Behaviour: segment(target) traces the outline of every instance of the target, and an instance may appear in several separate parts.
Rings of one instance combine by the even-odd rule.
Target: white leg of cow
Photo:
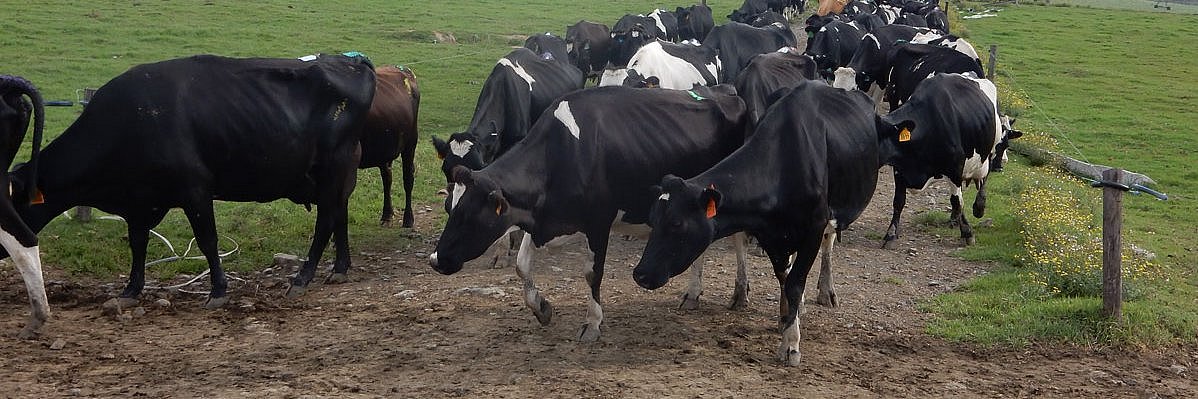
[[[702,278],[703,264],[702,257],[690,266],[691,276],[687,289],[683,294],[681,303],[678,309],[691,310],[699,308],[699,300],[702,290]]]
[[[831,253],[833,249],[837,235],[837,221],[834,219],[829,221],[825,229],[821,246],[821,263],[820,276],[818,282],[818,290],[817,303],[824,306],[833,307],[839,306],[833,285],[831,261]]]
[[[552,320],[554,311],[551,305],[541,294],[537,288],[532,278],[532,254],[535,246],[532,241],[531,234],[525,233],[518,250],[517,259],[517,274],[523,281],[523,289],[526,306],[530,308],[540,324],[544,326],[549,325]]]
[[[604,266],[610,226],[601,233],[587,235],[588,248],[592,256],[592,260],[584,271],[585,277],[590,290],[588,309],[585,321],[578,334],[578,340],[585,342],[592,342],[597,341],[601,334],[601,326],[603,319],[603,312],[600,300],[600,289],[604,271]]]
[[[800,322],[799,318],[795,317],[792,323],[784,328],[782,332],[782,341],[778,350],[779,359],[785,364],[789,366],[797,366],[801,360],[801,353],[799,349],[799,344],[801,337],[799,328]]]
[[[31,307],[31,314],[28,322],[18,335],[22,339],[32,339],[39,336],[43,325],[49,318],[49,306],[44,284],[40,259],[39,246],[25,247],[19,243],[15,237],[6,231],[0,230],[0,243],[11,256],[25,284]]]
[[[729,308],[734,310],[746,308],[748,301],[748,294],[749,290],[747,272],[746,248],[747,234],[742,232],[731,235],[736,253],[737,263],[737,274],[734,289],[730,303]]]

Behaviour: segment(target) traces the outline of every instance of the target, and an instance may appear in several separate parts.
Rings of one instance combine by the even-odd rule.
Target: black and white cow
[[[816,81],[804,81],[792,89],[784,89],[779,100],[768,111],[744,146],[705,172],[686,180],[669,175],[661,180],[659,196],[648,219],[653,231],[634,273],[634,279],[642,288],[657,289],[687,268],[714,240],[742,231],[756,238],[770,259],[780,288],[779,316],[782,338],[778,353],[781,360],[790,366],[799,364],[799,319],[806,280],[817,254],[823,250],[817,302],[829,306],[838,305],[831,277],[831,250],[838,233],[848,227],[868,205],[874,191],[879,163],[876,115],[871,100],[861,92],[836,89]]]
[[[27,189],[0,195],[0,245],[7,253],[12,255],[16,268],[24,283],[30,304],[30,318],[18,335],[22,339],[33,339],[40,335],[42,327],[50,316],[50,312],[42,272],[38,238],[17,213],[17,204],[26,208],[31,201],[38,201],[33,191]],[[31,158],[26,167],[35,177],[40,151],[40,145],[45,121],[43,100],[37,89],[26,79],[10,75],[0,75],[0,166],[6,172],[13,162],[26,134],[31,118],[34,123]],[[0,173],[0,186],[10,187],[10,180],[7,173]]]
[[[651,77],[656,77],[660,88],[683,90],[690,89],[696,85],[707,86],[716,84],[722,67],[714,49],[686,44],[676,44],[661,40],[655,40],[640,47],[635,55],[631,57],[626,68],[610,68],[605,71],[598,85],[603,86],[623,85],[636,87],[641,86],[643,81]]]
[[[626,66],[631,58],[641,46],[664,36],[657,26],[657,20],[643,15],[625,14],[612,28],[610,33],[611,41],[609,52],[607,69],[613,67],[619,68]]]
[[[603,87],[574,92],[558,99],[537,123],[526,139],[505,155],[478,172],[456,167],[449,219],[429,262],[433,268],[446,275],[459,271],[464,263],[481,255],[491,243],[515,225],[528,233],[516,264],[525,282],[525,301],[543,325],[551,322],[552,308],[532,283],[528,247],[545,245],[555,238],[580,232],[585,235],[594,260],[584,272],[591,292],[586,321],[577,337],[585,342],[598,339],[603,318],[600,296],[609,233],[615,221],[644,224],[656,196],[651,188],[664,174],[694,175],[724,158],[743,143],[746,125],[744,104],[730,85],[710,88],[702,87],[689,91]]]
[[[21,217],[35,233],[70,207],[85,205],[122,217],[128,225],[128,243],[132,253],[130,281],[120,295],[105,305],[132,306],[144,288],[146,247],[150,231],[173,208],[183,208],[210,270],[212,288],[204,307],[219,307],[227,302],[227,282],[218,253],[213,201],[266,202],[283,198],[318,209],[314,233],[307,259],[291,283],[287,296],[301,295],[312,279],[331,236],[335,240],[336,256],[330,282],[344,282],[350,263],[348,240],[348,201],[355,184],[363,122],[371,105],[375,89],[373,66],[364,57],[333,55],[307,56],[300,59],[241,59],[202,55],[135,66],[102,86],[72,126],[41,150],[38,173],[35,178],[29,168],[18,168],[11,173],[13,187],[43,193],[44,202],[25,206],[16,204]]]
[[[892,24],[898,24],[910,26],[915,27],[921,27],[925,28],[928,27],[928,23],[924,17],[920,15],[916,14],[902,13]]]
[[[761,28],[766,27],[775,23],[779,23],[788,28],[790,25],[789,20],[782,14],[772,11],[766,11],[751,17],[747,23],[752,26]]]
[[[473,116],[466,130],[449,138],[449,142],[442,142],[435,145],[443,161],[442,170],[447,174],[456,165],[474,157],[468,154],[477,150],[479,160],[485,164],[502,154],[522,139],[536,120],[554,99],[564,94],[581,88],[583,83],[582,72],[564,59],[546,59],[526,48],[518,48],[499,59],[484,83],[478,98]]]
[[[849,64],[860,45],[863,37],[866,33],[851,24],[838,21],[831,21],[819,29],[809,41],[805,54],[811,56],[816,62],[821,73],[830,78],[835,69]]]
[[[699,42],[703,41],[714,26],[714,21],[711,8],[704,4],[699,4],[684,8],[678,6],[675,13],[679,28],[678,37],[680,41],[694,40]]]
[[[889,84],[890,79],[889,72],[893,63],[891,59],[894,54],[892,50],[895,44],[901,42],[910,42],[921,30],[903,25],[887,25],[878,28],[862,37],[860,44],[846,67],[838,68],[835,72],[835,78],[833,86],[844,89],[849,89],[856,87],[862,91],[869,92],[871,85],[875,85],[884,90]]]
[[[794,35],[787,27],[779,23],[760,28],[737,22],[730,23],[714,27],[708,37],[703,41],[702,46],[718,53],[721,70],[718,82],[727,83],[734,82],[740,72],[754,56],[776,51],[785,47],[793,47],[797,44]]]
[[[546,33],[529,36],[524,43],[524,47],[532,51],[543,59],[552,61],[569,62],[570,58],[568,52],[568,47],[565,39],[554,35],[547,31]]]
[[[610,47],[612,40],[609,29],[607,25],[580,20],[579,22],[566,28],[566,42],[570,61],[582,72],[585,77],[597,79],[604,69],[610,56]]]
[[[852,17],[852,21],[851,24],[863,32],[871,32],[886,25],[885,21],[881,19],[881,17],[871,13],[862,13]]]
[[[891,110],[895,109],[909,98],[918,84],[928,77],[936,73],[973,73],[975,77],[985,76],[979,61],[952,48],[928,44],[900,43],[893,48],[892,66],[890,70],[890,83],[885,92],[884,99],[890,104]]]
[[[842,10],[841,13],[851,17],[855,17],[864,14],[874,14],[876,10],[875,4],[870,1],[854,0],[848,2]]]
[[[793,87],[805,80],[812,80],[818,77],[816,64],[809,56],[798,54],[788,48],[779,51],[755,56],[734,82],[737,91],[745,102],[749,115],[751,124],[755,125],[765,113],[770,104],[770,96],[781,89]]]
[[[653,19],[660,34],[660,38],[664,39],[671,42],[675,42],[679,41],[679,21],[676,15],[672,12],[661,9],[656,9],[647,16]]]
[[[804,14],[805,0],[745,0],[740,7],[727,16],[731,21],[745,23],[747,24],[757,15],[767,11],[772,11],[781,14],[791,13],[794,14]]]
[[[973,233],[962,210],[961,188],[972,183],[977,187],[978,193],[973,204],[973,215],[980,218],[984,213],[986,198],[985,186],[991,160],[996,145],[1004,135],[998,115],[996,87],[990,81],[961,74],[937,74],[922,81],[906,103],[881,118],[879,130],[880,149],[884,163],[893,166],[895,184],[892,219],[884,239],[884,247],[893,248],[899,235],[899,221],[906,199],[906,189],[923,189],[935,178],[947,178],[953,185],[951,221],[959,225],[963,243],[967,245],[974,243]]]
[[[942,33],[947,34],[951,33],[949,21],[946,13],[937,7],[924,14],[924,17],[928,28],[934,29]]]

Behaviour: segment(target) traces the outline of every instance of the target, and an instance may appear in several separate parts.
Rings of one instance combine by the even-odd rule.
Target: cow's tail
[[[29,97],[33,105],[34,128],[32,143],[31,157],[26,167],[29,171],[27,179],[23,186],[24,192],[20,193],[23,200],[36,201],[40,195],[36,188],[37,182],[38,163],[45,119],[44,110],[44,101],[40,93],[33,84],[24,78],[3,74],[0,78],[0,93],[18,93]],[[4,173],[12,165],[4,165]],[[23,137],[24,131],[19,133]]]

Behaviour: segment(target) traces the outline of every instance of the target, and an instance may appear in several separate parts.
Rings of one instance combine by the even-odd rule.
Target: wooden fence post
[[[988,67],[986,71],[987,74],[986,79],[993,81],[994,79],[996,65],[997,53],[998,45],[990,45],[989,52]]]
[[[1103,311],[1108,318],[1117,322],[1122,322],[1121,239],[1123,190],[1108,186],[1103,189]],[[1122,179],[1123,171],[1116,168],[1106,169],[1102,174],[1103,180],[1109,182],[1118,182]]]

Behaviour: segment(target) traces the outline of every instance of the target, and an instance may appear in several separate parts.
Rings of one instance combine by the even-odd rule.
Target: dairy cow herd
[[[857,219],[874,194],[878,168],[890,164],[895,182],[894,211],[883,243],[889,248],[897,238],[906,189],[921,189],[936,177],[953,182],[951,220],[960,225],[962,241],[972,243],[973,233],[963,211],[961,189],[972,183],[978,191],[971,213],[983,217],[987,176],[1001,158],[1006,141],[1020,136],[998,112],[996,85],[983,78],[980,62],[971,45],[950,34],[943,10],[922,0],[852,1],[823,0],[798,30],[790,22],[805,11],[801,1],[747,0],[718,26],[706,4],[626,15],[611,26],[582,20],[566,28],[564,37],[538,33],[497,61],[486,79],[466,130],[433,141],[446,183],[447,223],[428,261],[436,271],[451,275],[498,243],[508,243],[507,257],[524,281],[524,300],[540,323],[551,323],[554,309],[537,288],[532,276],[533,248],[581,232],[593,259],[585,271],[590,303],[577,339],[598,340],[603,327],[601,289],[609,236],[627,226],[648,231],[648,240],[632,277],[642,287],[655,290],[689,269],[693,274],[681,306],[696,307],[701,288],[698,258],[713,241],[729,237],[738,253],[738,275],[730,307],[744,307],[748,287],[743,256],[748,236],[768,255],[779,285],[780,361],[791,366],[800,362],[798,317],[808,274],[821,253],[817,303],[836,307],[830,256],[838,235]],[[129,283],[111,306],[131,306],[143,290],[147,235],[172,208],[183,209],[210,268],[212,288],[204,307],[217,308],[229,301],[218,252],[212,200],[264,202],[285,199],[318,209],[311,248],[287,295],[303,294],[330,239],[336,246],[331,282],[343,282],[350,265],[347,208],[358,168],[380,168],[386,193],[381,222],[391,222],[390,163],[401,158],[406,200],[401,224],[412,226],[411,198],[420,92],[414,73],[403,67],[376,67],[360,53],[281,59],[240,59],[202,55],[136,66],[101,87],[79,118],[42,150],[43,102],[33,84],[16,76],[0,75],[0,164],[9,169],[33,121],[33,149],[30,160],[1,176],[11,190],[0,198],[0,243],[25,280],[33,312],[20,337],[36,337],[49,315],[35,233],[69,207],[85,204],[122,217],[127,222],[132,262]],[[807,31],[806,51],[799,51],[796,31]]]

